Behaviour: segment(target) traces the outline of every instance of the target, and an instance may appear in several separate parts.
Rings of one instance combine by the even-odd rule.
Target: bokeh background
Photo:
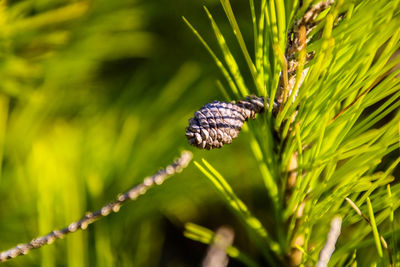
[[[218,0],[196,1],[172,0],[88,0],[84,1],[50,0],[31,0],[9,1],[1,0],[0,5],[0,228],[0,250],[5,250],[19,243],[25,243],[35,237],[63,227],[80,218],[89,210],[95,210],[169,163],[185,149],[193,150],[196,161],[205,158],[224,174],[240,197],[258,218],[268,222],[267,194],[263,189],[261,178],[244,133],[231,145],[221,150],[200,151],[188,146],[184,133],[188,120],[199,107],[216,99],[225,100],[215,83],[221,76],[208,53],[180,18],[184,15],[213,47],[217,48],[203,5],[207,5],[231,44],[233,53],[241,55]],[[231,225],[235,232],[235,245],[256,259],[258,255],[238,222],[223,203],[211,185],[192,164],[182,173],[174,177],[161,186],[151,190],[138,200],[123,207],[117,214],[113,214],[92,225],[85,231],[80,231],[50,245],[8,262],[3,266],[199,266],[208,247],[183,237],[184,222],[194,222],[214,230],[223,225]],[[231,1],[250,51],[252,38],[250,12],[247,2]],[[242,266],[233,260],[230,266]]]

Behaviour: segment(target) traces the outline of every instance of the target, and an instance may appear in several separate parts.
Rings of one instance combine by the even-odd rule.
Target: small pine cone
[[[237,103],[233,102],[229,103],[225,102],[215,101],[204,106],[199,110],[195,112],[194,117],[189,120],[189,125],[186,129],[186,136],[190,144],[201,149],[221,148],[225,144],[230,144],[233,139],[237,137],[242,127],[244,122],[250,118],[254,119],[256,114],[264,111],[264,97],[248,96],[245,100],[241,100]]]

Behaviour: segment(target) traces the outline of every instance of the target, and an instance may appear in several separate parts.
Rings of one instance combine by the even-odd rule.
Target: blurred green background
[[[268,221],[267,215],[260,210],[267,208],[267,200],[256,164],[246,142],[248,136],[244,133],[231,145],[221,150],[199,151],[188,146],[183,130],[193,112],[207,102],[225,99],[215,84],[220,75],[212,60],[193,34],[182,21],[181,16],[185,16],[213,46],[217,47],[201,5],[206,4],[225,33],[234,39],[218,0],[196,1],[170,0],[69,1],[41,0],[2,1],[0,3],[0,202],[0,251],[4,250],[56,229],[62,228],[81,217],[89,210],[95,210],[169,163],[184,149],[192,150],[196,159],[205,158],[224,174],[240,197],[261,220]],[[207,251],[206,246],[183,237],[183,223],[194,222],[214,230],[221,225],[232,225],[235,231],[235,244],[257,259],[257,254],[238,223],[222,203],[213,188],[194,166],[190,165],[186,170],[159,187],[151,190],[138,200],[123,207],[119,213],[111,215],[92,225],[84,232],[80,231],[50,245],[8,262],[3,266],[198,266]],[[248,2],[232,3],[246,39],[250,41],[252,34]],[[233,260],[230,266],[241,266]],[[238,54],[238,46],[231,49]]]

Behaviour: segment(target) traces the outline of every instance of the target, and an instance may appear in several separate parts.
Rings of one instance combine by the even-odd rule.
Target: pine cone
[[[204,106],[198,111],[195,112],[194,117],[189,120],[189,125],[186,129],[186,136],[190,144],[201,149],[221,148],[225,144],[230,144],[233,139],[237,137],[242,127],[244,122],[250,118],[254,119],[256,114],[264,111],[264,97],[248,96],[245,100],[241,100],[237,103],[233,102],[229,103],[225,102],[215,101]]]

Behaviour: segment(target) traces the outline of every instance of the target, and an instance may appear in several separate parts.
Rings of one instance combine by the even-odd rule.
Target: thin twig
[[[332,255],[335,249],[335,245],[339,236],[341,232],[342,217],[338,216],[337,216],[332,219],[331,224],[330,230],[328,234],[328,238],[326,242],[319,255],[319,259],[317,265],[315,266],[320,267],[325,267],[327,266]]]
[[[333,117],[330,122],[331,123],[348,110],[353,106],[364,96],[372,89],[382,80],[387,77],[388,72],[382,75],[375,80],[370,87],[369,87],[359,95],[356,98],[356,99],[347,106],[341,110],[338,114]]]
[[[104,206],[99,210],[95,212],[89,212],[81,219],[72,223],[66,228],[59,230],[55,230],[46,235],[34,239],[28,243],[18,245],[6,251],[0,253],[0,262],[3,262],[21,255],[27,254],[30,250],[39,248],[45,245],[50,244],[56,240],[65,237],[66,234],[72,233],[80,229],[85,230],[88,226],[90,224],[108,215],[112,212],[118,212],[122,205],[129,200],[136,200],[141,195],[145,194],[148,190],[154,186],[162,184],[169,177],[181,171],[189,164],[192,158],[192,153],[188,151],[183,151],[178,159],[163,169],[162,169],[153,175],[144,179],[143,183],[135,186],[128,191],[118,196],[116,200]]]

